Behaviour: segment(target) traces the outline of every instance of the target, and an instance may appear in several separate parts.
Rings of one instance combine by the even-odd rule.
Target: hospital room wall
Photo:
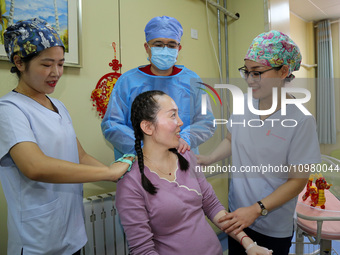
[[[209,27],[205,1],[197,0],[177,0],[169,1],[147,0],[125,0],[121,1],[101,0],[100,5],[95,1],[83,1],[82,6],[82,68],[65,67],[64,74],[55,91],[51,96],[61,100],[67,107],[73,120],[73,124],[78,137],[87,152],[108,165],[113,159],[112,146],[107,143],[103,137],[100,128],[101,121],[92,105],[90,95],[101,76],[112,71],[108,64],[114,57],[111,43],[115,41],[120,48],[117,52],[117,57],[122,63],[122,73],[137,66],[147,63],[144,47],[144,27],[148,20],[157,15],[165,15],[177,17],[184,27],[184,34],[181,42],[183,48],[179,55],[178,64],[182,64],[194,71],[203,79],[219,78],[218,66],[214,50],[218,50],[217,41],[217,25],[215,8],[208,6]],[[240,12],[241,18],[235,22],[228,17],[229,41],[229,61],[230,77],[240,77],[237,68],[243,65],[243,57],[251,42],[254,37],[265,30],[264,11],[264,0],[228,0],[228,9],[233,12]],[[16,86],[17,78],[9,72],[11,65],[4,61],[0,61],[0,96],[5,94]],[[6,202],[1,190],[0,195],[0,254],[5,254],[7,237],[6,224]],[[114,184],[106,182],[84,184],[84,196],[94,195],[113,190]],[[208,152],[222,139],[219,130],[215,136],[205,144],[200,147],[202,153]],[[223,178],[212,178],[213,187],[224,186],[223,189],[216,189],[217,194],[226,201],[225,187]],[[190,35],[191,28],[198,30],[198,40],[192,39]],[[222,18],[222,50],[224,51],[224,31]],[[220,115],[218,107],[214,107],[215,117]],[[225,67],[223,63],[222,70],[223,76],[225,76]],[[222,51],[223,62],[225,55]],[[210,44],[212,39],[214,47]]]
[[[177,0],[169,1],[147,0],[125,0],[121,1],[101,0],[100,5],[93,1],[83,1],[82,6],[82,68],[65,67],[64,74],[55,91],[51,96],[61,100],[67,107],[71,115],[76,133],[86,151],[108,165],[113,159],[112,146],[106,142],[101,133],[100,126],[101,121],[92,105],[90,95],[101,76],[112,71],[108,64],[114,57],[111,43],[116,42],[118,47],[117,56],[123,66],[121,72],[125,72],[130,69],[140,65],[147,64],[147,56],[144,49],[144,27],[148,20],[155,16],[162,15],[174,16],[183,24],[184,34],[181,43],[183,47],[179,55],[178,64],[182,64],[194,71],[203,79],[219,79],[218,66],[214,50],[218,51],[216,9],[208,6],[209,27],[205,1],[197,0]],[[230,78],[240,78],[237,68],[243,65],[243,58],[253,38],[265,30],[264,0],[228,0],[227,7],[231,12],[239,12],[241,17],[237,22],[228,17],[229,43],[229,60]],[[301,51],[310,50],[310,25],[291,15],[290,31],[293,39],[299,44]],[[4,61],[0,61],[0,96],[5,94],[16,86],[17,78],[9,72],[11,65]],[[7,212],[6,201],[0,188],[0,254],[5,254],[7,243],[6,216]],[[110,191],[115,188],[114,184],[106,182],[84,184],[84,195],[88,196]],[[226,188],[225,181],[221,178],[211,178],[210,180],[219,196],[226,203]],[[219,129],[212,139],[200,147],[202,153],[208,153],[221,140],[221,133]],[[297,77],[313,78],[313,70],[302,70],[298,72]],[[224,63],[224,26],[222,18],[222,63]],[[190,38],[191,28],[198,30],[198,40]],[[307,64],[312,64],[315,53],[309,53]],[[213,106],[215,116],[219,116],[220,112],[218,107]],[[225,78],[225,65],[222,64],[222,73]],[[316,104],[312,103],[309,107],[312,112]],[[300,26],[303,31],[295,29]]]
[[[295,13],[290,13],[290,36],[294,42],[298,45],[302,56],[302,64],[312,65],[316,63],[315,54],[315,50],[314,27],[313,22],[307,22],[294,14]],[[301,65],[300,70],[293,73],[296,77],[288,86],[303,88],[308,89],[311,93],[311,99],[305,104],[306,108],[310,111],[313,116],[316,116],[316,89],[315,85],[316,69],[314,68],[307,68]],[[300,95],[294,95],[298,97]]]
[[[218,77],[217,64],[208,31],[205,2],[198,0],[179,0],[167,1],[145,0],[126,0],[120,1],[120,14],[118,0],[101,0],[99,5],[97,1],[82,1],[82,54],[82,68],[64,67],[64,74],[54,92],[51,96],[61,100],[69,110],[77,136],[87,152],[108,165],[114,159],[112,146],[107,143],[102,135],[100,128],[101,121],[92,105],[90,98],[91,92],[102,75],[113,71],[108,65],[114,57],[113,50],[111,43],[115,41],[121,50],[116,53],[123,66],[122,73],[141,64],[147,64],[145,51],[143,47],[144,41],[144,27],[147,21],[153,17],[159,15],[176,16],[184,26],[183,47],[179,57],[179,64],[183,64],[196,72],[203,78]],[[0,96],[4,95],[17,86],[17,77],[10,73],[11,64],[5,61],[0,61]],[[7,247],[7,229],[6,225],[7,215],[7,208],[5,199],[1,188],[0,189],[0,254],[5,254]],[[111,191],[115,188],[115,184],[108,182],[84,184],[84,196],[93,195]],[[208,7],[212,40],[217,50],[217,25],[215,8]],[[191,39],[190,34],[191,27],[198,30],[198,40]],[[213,181],[219,184],[224,180],[220,178]],[[223,190],[223,196],[226,201],[226,194]]]

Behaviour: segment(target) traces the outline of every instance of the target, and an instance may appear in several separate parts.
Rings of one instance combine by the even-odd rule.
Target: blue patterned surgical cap
[[[50,24],[43,20],[38,18],[34,18],[26,20],[20,21],[10,26],[5,30],[4,35],[4,44],[7,55],[10,61],[14,64],[13,59],[14,54],[18,54],[22,58],[24,58],[37,53],[51,47],[58,46],[65,48],[63,43],[56,31],[52,28]]]

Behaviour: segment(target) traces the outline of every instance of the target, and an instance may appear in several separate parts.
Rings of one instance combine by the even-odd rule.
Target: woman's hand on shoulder
[[[188,145],[188,144],[184,139],[180,138],[179,141],[179,145],[177,149],[178,153],[181,153],[182,154],[186,152],[187,150],[190,151],[190,145]]]
[[[124,156],[118,159],[112,163],[109,167],[113,174],[112,177],[112,181],[118,181],[125,173],[131,169],[132,165],[135,160],[135,156],[133,155],[125,156],[124,154]]]

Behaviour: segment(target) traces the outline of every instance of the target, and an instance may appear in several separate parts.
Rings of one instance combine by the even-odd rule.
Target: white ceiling
[[[312,21],[316,21],[324,19],[329,19],[333,20],[340,19],[340,0],[289,0],[290,10],[292,12],[303,19],[308,22]]]

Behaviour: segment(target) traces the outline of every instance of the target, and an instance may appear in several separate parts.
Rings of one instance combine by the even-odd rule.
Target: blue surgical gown
[[[198,75],[194,72],[181,65],[175,65],[182,70],[178,74],[171,76],[155,76],[147,74],[137,68],[131,70],[125,73],[120,77],[112,90],[106,113],[101,124],[102,131],[106,139],[113,145],[116,159],[120,157],[125,153],[135,153],[134,146],[135,142],[134,133],[131,122],[131,106],[136,96],[143,92],[153,90],[161,90],[170,96],[175,102],[179,109],[179,115],[183,123],[180,134],[182,138],[189,144],[194,152],[198,154],[198,146],[209,139],[214,133],[215,129],[213,125],[213,121],[214,117],[211,108],[210,102],[207,103],[207,115],[201,115],[201,104],[203,91],[199,88],[205,87],[200,84],[201,80]]]

